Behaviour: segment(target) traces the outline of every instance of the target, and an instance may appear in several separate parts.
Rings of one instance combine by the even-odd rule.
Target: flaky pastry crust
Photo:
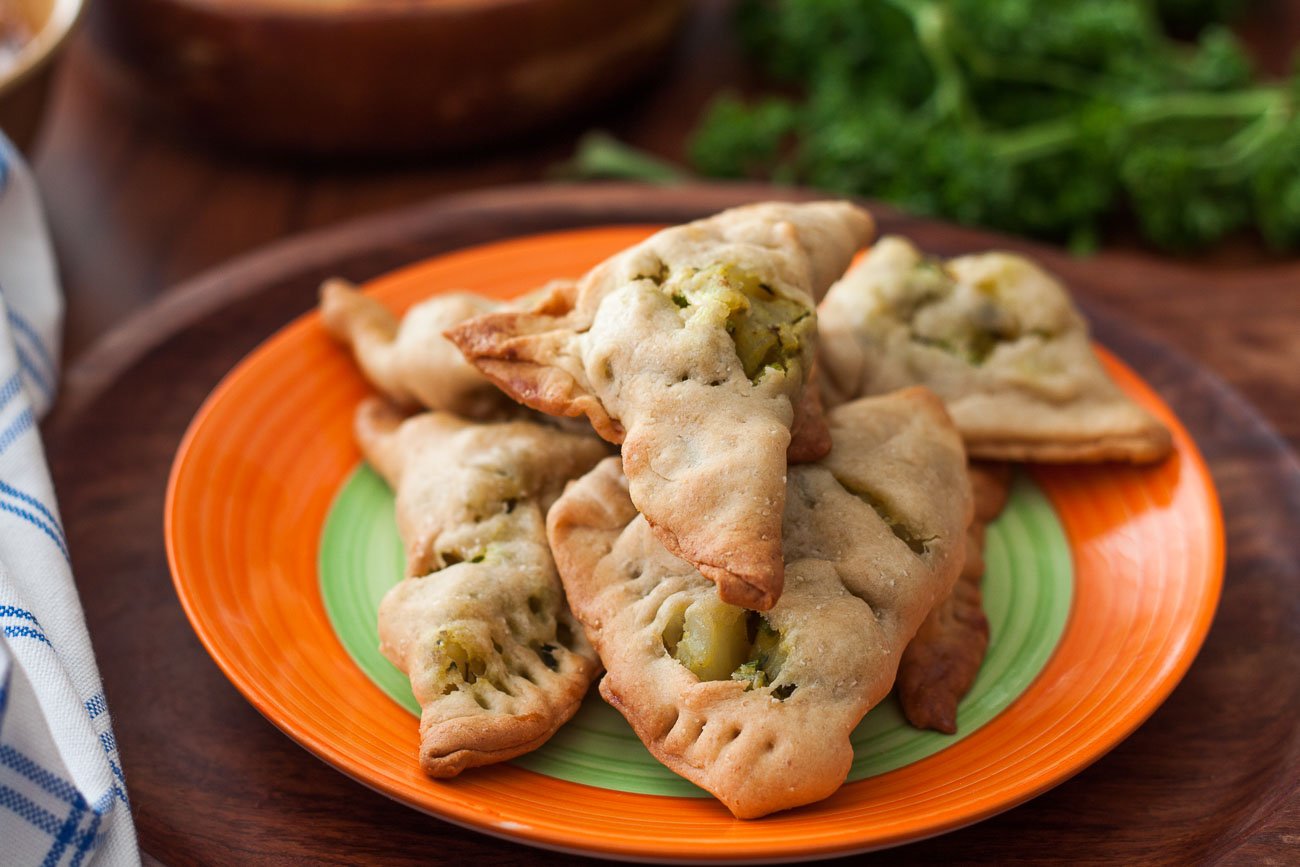
[[[350,348],[365,378],[394,404],[413,410],[420,408],[454,413],[470,419],[498,418],[513,411],[514,403],[482,375],[443,335],[443,331],[468,319],[499,309],[501,304],[472,293],[451,293],[438,295],[411,307],[400,320],[382,303],[366,295],[346,280],[333,278],[321,284],[320,311],[325,329],[337,340]]]
[[[964,560],[965,530],[971,518],[971,497],[960,440],[937,398],[920,388],[844,405],[828,415],[833,447],[821,462],[790,467],[784,510],[786,590],[763,616],[720,605],[702,574],[663,546],[633,504],[617,459],[609,459],[571,485],[549,513],[548,533],[570,604],[607,667],[600,693],[627,718],[648,749],[669,768],[717,796],[739,818],[752,818],[826,798],[844,782],[853,758],[849,736],[864,714],[891,690],[902,650],[934,604],[951,590]],[[694,642],[693,657],[711,667],[725,646],[700,649],[692,634],[692,612],[702,608],[722,623],[746,623],[743,627],[722,627],[719,633],[751,642],[754,656],[730,673],[704,679],[683,660],[682,648]]]
[[[426,413],[405,419],[380,400],[368,400],[358,410],[355,433],[368,462],[395,487],[398,527],[406,547],[408,577],[387,593],[379,609],[379,633],[383,654],[410,677],[413,692],[422,707],[420,764],[431,777],[452,777],[466,768],[502,761],[537,748],[573,715],[599,669],[599,660],[567,608],[545,536],[545,514],[567,481],[587,471],[609,452],[596,437],[561,432],[524,421],[489,424],[470,423],[445,413]]]
[[[701,221],[665,230],[598,265],[574,286],[559,286],[530,311],[487,314],[448,330],[448,336],[485,375],[518,400],[549,415],[588,416],[600,436],[620,445],[632,498],[661,542],[717,583],[722,599],[752,608],[770,609],[782,590],[781,525],[787,457],[815,460],[830,446],[817,396],[805,394],[813,366],[816,328],[815,302],[874,231],[868,214],[846,202],[770,203],[734,209]]]
[[[1011,474],[1009,465],[972,461],[969,471],[974,500],[974,513],[967,532],[966,556],[960,577],[952,592],[935,606],[903,653],[899,668],[896,689],[904,715],[913,726],[952,734],[957,731],[957,711],[960,701],[970,690],[986,655],[989,639],[989,624],[984,612],[981,585],[985,570],[983,554],[987,525],[994,521],[1004,508],[1010,491]]]
[[[944,400],[973,458],[1041,462],[1158,461],[1170,453],[1173,440],[1164,425],[1125,395],[1107,375],[1092,350],[1087,324],[1058,280],[1024,257],[997,251],[942,261],[927,258],[901,237],[885,237],[833,287],[820,306],[820,357],[826,405],[917,384],[931,388]]]

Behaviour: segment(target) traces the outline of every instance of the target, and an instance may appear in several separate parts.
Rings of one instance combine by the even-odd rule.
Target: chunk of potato
[[[810,309],[798,301],[780,295],[753,274],[732,266],[720,265],[689,274],[668,288],[674,302],[688,316],[695,315],[692,307],[703,310],[709,318],[720,317],[734,343],[737,356],[747,377],[754,382],[769,368],[785,371],[800,356],[804,343],[815,330],[816,324]]]
[[[747,633],[746,613],[744,609],[724,603],[713,593],[694,601],[685,611],[681,639],[677,642],[674,654],[677,659],[702,680],[726,680],[748,658],[750,646]]]

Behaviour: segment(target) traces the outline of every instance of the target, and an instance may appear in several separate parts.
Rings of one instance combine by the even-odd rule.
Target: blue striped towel
[[[140,863],[127,795],[109,713],[70,568],[68,551],[36,422],[51,407],[57,383],[62,300],[34,179],[8,140],[0,134],[0,865],[127,865]]]

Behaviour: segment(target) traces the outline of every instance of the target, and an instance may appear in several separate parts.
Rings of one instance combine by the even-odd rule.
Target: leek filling
[[[443,569],[463,562],[476,563],[480,563],[484,561],[486,553],[483,549],[474,553],[467,558],[463,556],[461,552],[451,551],[440,552],[438,556],[443,564]]]
[[[936,537],[922,537],[900,519],[895,516],[882,499],[869,491],[863,490],[837,477],[836,481],[848,492],[872,508],[896,537],[902,541],[916,554],[923,555],[927,552],[929,543]]]
[[[555,654],[558,648],[549,643],[542,643],[535,648],[536,652],[541,660],[547,667],[553,671],[558,671],[559,664]]]
[[[731,679],[747,683],[747,689],[760,689],[774,684],[785,664],[787,653],[785,648],[781,642],[779,633],[761,616],[751,613],[752,618],[757,621],[750,651],[750,658],[731,673]],[[794,692],[795,684],[785,684],[773,688],[773,696],[783,700]]]
[[[464,643],[445,631],[435,641],[435,653],[442,658],[443,662],[437,669],[440,673],[439,680],[442,686],[441,694],[446,695],[459,689],[459,682],[471,687],[487,674],[487,662],[469,650]]]

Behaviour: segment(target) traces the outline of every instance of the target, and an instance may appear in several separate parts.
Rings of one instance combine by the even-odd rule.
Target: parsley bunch
[[[1255,226],[1273,247],[1300,247],[1300,73],[1288,84],[1259,84],[1237,40],[1221,26],[1204,27],[1195,43],[1176,42],[1165,35],[1152,0],[1095,0],[1046,4],[1032,0],[742,0],[737,21],[746,47],[776,79],[797,87],[802,97],[771,96],[749,103],[727,95],[715,101],[690,144],[693,163],[704,173],[723,177],[762,176],[887,200],[914,211],[1091,248],[1105,222],[1126,207],[1147,239],[1166,249],[1202,246],[1238,229]]]

